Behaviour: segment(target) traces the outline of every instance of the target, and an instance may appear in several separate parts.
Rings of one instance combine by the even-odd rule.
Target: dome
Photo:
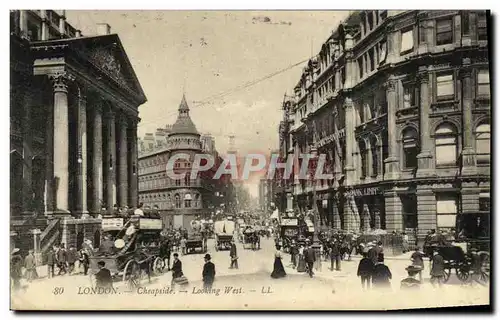
[[[180,104],[178,109],[179,113],[178,117],[176,121],[172,126],[172,130],[169,135],[180,134],[188,134],[199,135],[195,125],[191,119],[189,115],[189,109],[188,105],[186,101],[185,95],[183,95],[182,100]]]

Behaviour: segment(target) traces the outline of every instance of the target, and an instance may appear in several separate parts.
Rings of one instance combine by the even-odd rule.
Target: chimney
[[[105,35],[109,35],[111,32],[111,27],[106,23],[98,23],[97,26],[97,35],[101,35],[99,36]]]

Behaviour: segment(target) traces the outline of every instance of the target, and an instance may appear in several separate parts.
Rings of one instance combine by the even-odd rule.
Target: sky
[[[140,123],[138,129],[138,136],[175,122],[178,107],[184,91],[191,110],[190,115],[200,133],[211,133],[215,138],[218,151],[225,153],[229,146],[229,135],[235,135],[235,148],[239,153],[260,152],[267,154],[278,147],[278,126],[282,116],[281,105],[285,92],[292,95],[305,63],[239,91],[232,89],[267,76],[311,57],[319,52],[322,44],[343,19],[348,15],[347,11],[116,11],[66,11],[67,21],[80,30],[84,36],[96,35],[96,23],[109,23],[112,33],[118,34],[144,91],[148,101],[139,107]],[[217,99],[206,99],[228,91],[232,93]],[[258,190],[254,184],[252,194]]]

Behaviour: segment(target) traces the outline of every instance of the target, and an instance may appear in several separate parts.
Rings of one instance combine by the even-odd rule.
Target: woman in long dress
[[[298,262],[297,271],[298,272],[305,272],[306,270],[306,265],[304,257],[304,247],[301,243],[299,250]]]
[[[279,245],[275,247],[277,250],[275,254],[274,266],[273,271],[271,275],[272,278],[281,278],[286,276],[286,273],[284,267],[282,263],[282,256],[280,251],[281,247]]]

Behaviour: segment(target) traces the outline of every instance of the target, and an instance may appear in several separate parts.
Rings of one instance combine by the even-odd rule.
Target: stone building
[[[390,231],[406,231],[413,237],[421,238],[431,229],[447,230],[457,228],[489,230],[491,107],[488,50],[488,11],[394,11],[355,11],[332,32],[317,55],[308,62],[294,91],[295,95],[283,103],[283,120],[280,126],[280,152],[284,155],[307,153],[315,149],[321,154],[327,154],[328,164],[325,171],[333,174],[334,180],[316,181],[289,181],[279,195],[284,200],[293,198],[294,204],[302,210],[311,205],[315,194],[323,226],[352,230],[383,229]]]
[[[190,177],[194,155],[202,153],[208,153],[214,156],[217,162],[215,170],[222,161],[215,149],[215,142],[213,138],[206,135],[203,139],[189,115],[189,108],[184,95],[178,109],[179,114],[177,119],[168,132],[165,144],[146,150],[139,154],[139,201],[150,207],[158,206],[161,215],[164,220],[166,226],[190,228],[190,222],[196,217],[209,217],[217,207],[231,200],[231,183],[225,175],[218,179],[211,179],[216,171],[201,173],[196,177]],[[181,153],[189,155],[189,161],[176,160],[174,169],[176,173],[185,173],[184,179],[173,179],[167,175],[167,163],[171,157]],[[158,134],[152,141],[158,141]],[[148,134],[143,141],[147,141]]]
[[[137,171],[136,131],[138,120],[138,107],[145,102],[146,98],[118,36],[112,33],[108,24],[97,25],[97,36],[84,36],[66,21],[65,15],[52,10],[16,10],[10,12],[11,32],[11,52],[10,61],[11,81],[10,100],[11,186],[11,225],[17,241],[24,241],[29,230],[40,230],[39,238],[34,240],[34,247],[43,251],[58,241],[79,246],[84,237],[95,233],[95,244],[99,241],[100,220],[89,218],[100,213],[103,207],[110,211],[114,204],[133,207],[137,205]]]

